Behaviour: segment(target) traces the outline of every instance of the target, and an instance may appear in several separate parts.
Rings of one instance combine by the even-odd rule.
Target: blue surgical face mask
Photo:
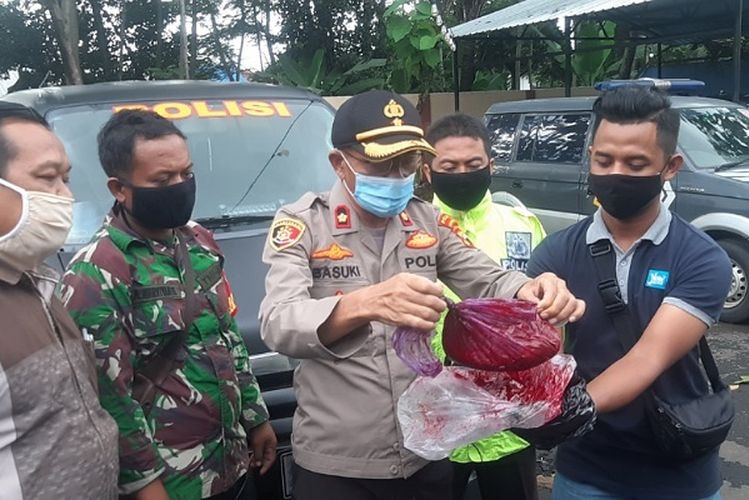
[[[388,218],[393,217],[403,212],[414,194],[414,173],[405,178],[397,178],[370,176],[359,173],[354,170],[343,153],[340,153],[346,164],[355,176],[356,184],[353,194],[344,181],[344,185],[360,207],[371,214],[381,218]]]

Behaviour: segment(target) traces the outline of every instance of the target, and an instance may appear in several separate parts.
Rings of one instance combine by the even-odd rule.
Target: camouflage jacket
[[[182,287],[183,273],[176,265],[175,244],[167,245],[139,237],[115,210],[91,243],[74,257],[63,277],[61,297],[84,335],[94,337],[102,406],[113,416],[119,427],[120,472],[119,483],[122,494],[134,492],[160,477],[172,499],[197,499],[224,492],[247,471],[249,459],[247,431],[267,420],[268,415],[256,381],[251,372],[249,357],[233,316],[236,308],[223,269],[223,258],[211,234],[193,221],[179,230],[186,238],[190,260],[195,271],[198,312],[188,331],[182,354],[186,360],[160,386],[151,411],[147,416],[132,395],[133,374],[164,346],[170,335],[184,328],[182,313],[185,294]]]

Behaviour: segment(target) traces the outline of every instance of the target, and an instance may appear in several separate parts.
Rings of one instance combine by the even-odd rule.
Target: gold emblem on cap
[[[396,126],[401,126],[403,122],[402,122],[401,118],[405,115],[405,111],[403,107],[397,102],[392,98],[385,107],[383,111],[385,118],[393,119],[392,124]]]

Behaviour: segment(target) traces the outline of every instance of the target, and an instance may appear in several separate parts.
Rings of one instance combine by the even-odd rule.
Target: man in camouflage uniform
[[[116,203],[99,234],[71,262],[63,279],[62,295],[68,309],[85,336],[94,336],[99,373],[101,403],[118,422],[120,434],[120,491],[140,499],[249,498],[251,488],[244,484],[250,461],[264,473],[274,461],[276,441],[257,383],[251,372],[248,354],[233,316],[236,310],[222,266],[223,256],[209,231],[190,220],[195,198],[195,181],[185,137],[171,122],[155,114],[135,109],[117,112],[99,133],[99,155]],[[149,371],[145,368],[155,356],[163,356],[167,345],[185,330],[175,355],[168,359],[157,358],[157,363],[180,361],[156,384],[156,395],[150,405],[134,397],[134,375]]]

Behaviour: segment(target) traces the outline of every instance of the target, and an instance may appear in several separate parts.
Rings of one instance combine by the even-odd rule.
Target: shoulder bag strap
[[[641,334],[635,324],[629,308],[622,298],[620,289],[615,274],[615,255],[611,242],[607,240],[601,240],[587,246],[593,261],[598,281],[597,287],[607,313],[611,319],[617,333],[617,337],[626,354],[631,349],[639,339]],[[705,336],[700,339],[699,346],[700,357],[714,393],[725,387],[719,375],[718,369]]]

